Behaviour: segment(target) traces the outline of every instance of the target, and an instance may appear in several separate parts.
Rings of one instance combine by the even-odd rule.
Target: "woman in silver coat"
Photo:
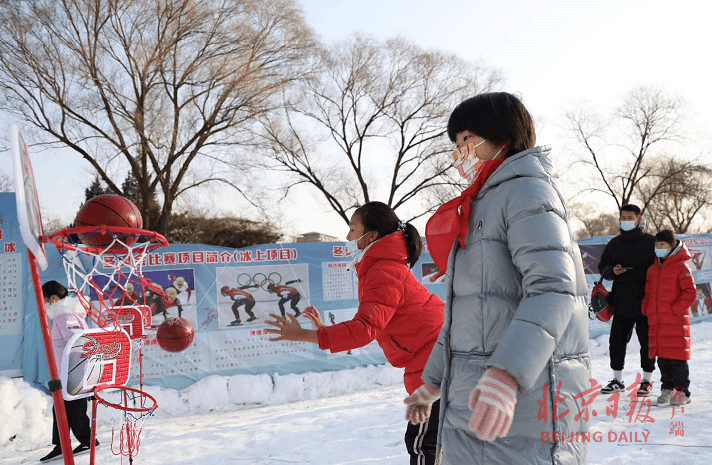
[[[509,93],[487,93],[470,98],[456,107],[449,119],[448,135],[458,148],[453,154],[455,167],[473,184],[459,197],[441,206],[426,227],[427,244],[434,260],[441,270],[446,269],[447,296],[443,329],[421,377],[426,384],[406,399],[408,420],[424,422],[429,414],[429,404],[441,396],[439,446],[441,464],[586,464],[587,443],[591,439],[582,395],[591,388],[588,340],[587,288],[580,254],[569,225],[569,213],[557,183],[548,147],[536,147],[533,121],[521,101]]]

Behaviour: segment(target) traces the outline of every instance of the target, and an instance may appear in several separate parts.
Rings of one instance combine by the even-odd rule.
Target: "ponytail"
[[[413,268],[421,255],[422,249],[422,239],[417,229],[411,223],[405,223],[405,227],[404,232],[408,254],[408,259],[409,267]]]
[[[411,268],[417,263],[422,251],[422,240],[420,235],[416,228],[409,223],[405,223],[400,221],[393,210],[387,205],[381,202],[369,202],[360,207],[353,213],[359,217],[364,227],[365,231],[377,231],[379,239],[396,231],[403,230],[408,254],[407,262]]]

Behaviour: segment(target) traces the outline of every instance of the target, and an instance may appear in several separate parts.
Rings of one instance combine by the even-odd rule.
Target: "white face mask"
[[[473,183],[477,177],[482,167],[487,160],[483,160],[478,157],[475,149],[487,141],[484,138],[482,141],[476,144],[471,143],[464,146],[453,152],[454,164],[460,175],[469,182]],[[492,159],[495,159],[501,153],[502,149],[500,149]]]
[[[358,241],[364,237],[369,232],[367,232],[359,238],[345,243],[345,248],[347,255],[351,256],[355,256],[359,251],[358,246]]]
[[[660,248],[655,248],[655,253],[658,258],[664,258],[668,256],[671,250],[672,249],[664,249],[666,248],[658,249]]]
[[[360,238],[354,241],[349,241],[354,243],[353,247],[356,249],[356,252],[352,254],[353,259],[347,266],[347,271],[352,271],[355,269],[355,265],[360,262],[368,249],[378,241],[375,241],[369,244],[363,249],[357,249],[357,243]]]
[[[620,221],[620,228],[624,231],[628,231],[633,230],[636,226],[636,222],[634,221]]]

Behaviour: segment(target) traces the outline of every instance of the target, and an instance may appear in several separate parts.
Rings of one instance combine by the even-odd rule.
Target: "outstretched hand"
[[[270,341],[278,341],[282,340],[293,341],[301,341],[302,332],[304,331],[297,319],[292,314],[288,314],[288,318],[292,321],[288,321],[284,318],[272,313],[268,315],[275,320],[265,320],[264,322],[269,325],[273,326],[278,329],[265,329],[264,332],[271,334],[277,334],[279,337],[267,339]]]
[[[303,311],[303,315],[310,320],[311,324],[312,322],[313,329],[317,330],[322,327],[326,327],[327,326],[323,321],[317,309],[313,306],[309,306]]]
[[[289,321],[284,318],[272,313],[268,315],[275,320],[265,320],[264,322],[269,325],[273,326],[277,329],[265,329],[264,332],[268,334],[274,334],[279,336],[267,339],[270,341],[294,341],[318,343],[318,336],[317,331],[302,328],[296,317],[288,313]]]

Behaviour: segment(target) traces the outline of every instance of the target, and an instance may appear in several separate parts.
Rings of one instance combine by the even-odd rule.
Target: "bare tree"
[[[683,120],[686,109],[685,102],[679,98],[668,96],[663,90],[640,86],[628,93],[622,104],[607,118],[602,118],[594,111],[589,108],[580,107],[566,113],[569,130],[586,154],[580,160],[593,171],[598,181],[583,191],[600,192],[613,198],[619,208],[641,194],[641,188],[644,183],[648,193],[641,208],[645,210],[656,198],[662,190],[666,180],[660,177],[656,167],[656,160],[670,151],[673,144],[684,141]],[[679,163],[678,168],[682,173],[694,164]]]
[[[680,233],[692,232],[696,219],[700,218],[701,213],[709,209],[712,204],[712,169],[703,165],[690,163],[670,158],[659,160],[656,166],[651,182],[642,184],[640,191],[643,201],[648,205],[647,217],[658,230],[668,228]]]
[[[318,190],[332,208],[348,223],[350,210],[378,196],[395,209],[412,200],[425,202],[424,215],[434,204],[462,189],[457,176],[452,176],[450,153],[454,148],[445,135],[447,119],[453,108],[465,98],[495,88],[502,80],[500,73],[446,54],[424,50],[401,38],[381,42],[358,34],[348,40],[320,53],[315,59],[315,66],[320,72],[308,79],[300,90],[287,95],[288,106],[278,118],[272,115],[264,120],[265,145],[273,155],[270,168],[289,172],[290,180],[284,187],[285,197],[295,185],[306,183]]]
[[[39,130],[41,144],[70,147],[88,161],[111,191],[121,194],[120,182],[129,171],[140,185],[141,199],[150,199],[159,192],[162,208],[159,218],[151,217],[147,201],[140,205],[145,226],[164,233],[176,199],[187,190],[211,182],[225,183],[249,198],[245,185],[237,183],[234,168],[248,162],[235,156],[255,118],[277,107],[281,90],[302,75],[300,64],[312,46],[312,36],[293,0],[6,0],[0,4],[0,108]]]
[[[12,180],[8,174],[1,170],[0,171],[0,192],[9,192],[13,190],[13,184]]]
[[[591,212],[590,206],[582,204],[575,204],[571,206],[572,217],[580,221],[583,227],[575,230],[575,238],[578,239],[607,235],[617,235],[619,232],[619,218],[616,213],[604,212]]]

